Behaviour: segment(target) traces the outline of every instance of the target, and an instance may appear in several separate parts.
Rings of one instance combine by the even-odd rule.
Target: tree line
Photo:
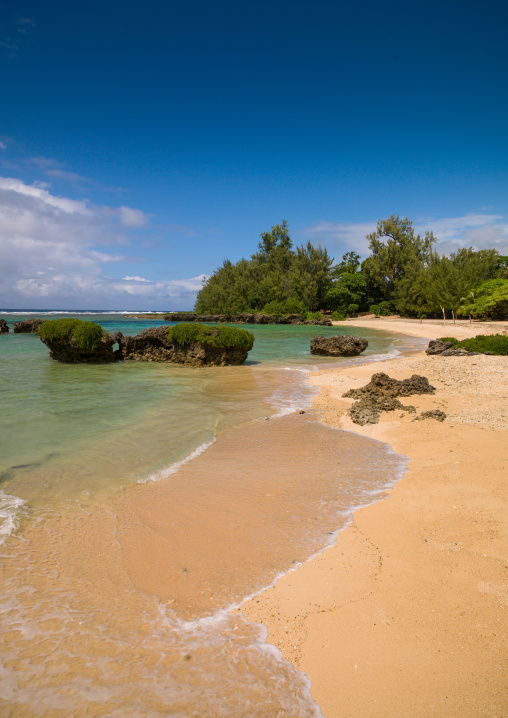
[[[508,317],[508,258],[491,249],[475,251],[472,247],[460,249],[449,256],[441,255],[433,248],[437,240],[431,231],[422,236],[416,235],[410,220],[393,215],[387,219],[378,221],[376,231],[368,235],[370,254],[363,262],[355,251],[346,252],[337,265],[325,248],[308,243],[294,249],[286,220],[263,233],[255,254],[234,264],[228,259],[207,279],[197,296],[195,310],[199,313],[234,315],[243,312],[261,312],[273,315],[296,313],[306,316],[330,309],[336,319],[369,311],[383,315],[398,313],[404,316],[431,317],[443,315],[502,318]]]

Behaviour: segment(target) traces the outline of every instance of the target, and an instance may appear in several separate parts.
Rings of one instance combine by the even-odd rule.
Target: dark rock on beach
[[[476,352],[471,352],[464,348],[458,347],[450,347],[441,353],[441,356],[476,356],[480,353]]]
[[[453,343],[448,341],[444,342],[438,339],[434,340],[431,340],[426,350],[426,354],[433,355],[440,354],[451,347]]]
[[[439,354],[442,356],[476,356],[479,352],[471,352],[464,348],[453,346],[453,343],[449,341],[443,341],[439,340],[431,340],[425,352],[429,355],[435,355]]]
[[[428,419],[434,419],[440,422],[444,421],[447,415],[443,411],[436,409],[432,409],[434,410],[429,410],[421,413],[419,416],[415,417],[414,421],[418,421]]]
[[[40,326],[47,320],[39,319],[29,319],[18,322],[15,322],[13,326],[14,333],[38,333]]]
[[[410,378],[401,381],[391,378],[385,373],[381,372],[372,375],[370,384],[358,389],[352,389],[342,395],[343,397],[359,399],[351,406],[350,415],[354,423],[362,425],[370,423],[378,423],[380,412],[385,411],[392,411],[398,409],[412,413],[416,411],[414,406],[405,406],[396,398],[400,396],[406,397],[417,394],[435,394],[435,388],[430,385],[427,378],[419,375],[414,375]]]
[[[0,334],[4,334],[9,333],[9,328],[5,319],[1,318],[0,319]]]
[[[331,356],[356,356],[363,352],[368,346],[368,340],[350,335],[336,335],[331,337],[317,336],[311,340],[311,354]]]

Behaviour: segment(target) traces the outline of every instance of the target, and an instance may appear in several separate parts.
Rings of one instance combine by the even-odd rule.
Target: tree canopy
[[[508,278],[508,259],[493,249],[475,251],[472,247],[460,249],[449,256],[440,255],[433,247],[437,241],[432,232],[416,235],[411,220],[394,215],[378,221],[376,231],[368,235],[370,254],[362,263],[360,255],[350,249],[335,266],[326,249],[311,243],[294,248],[287,221],[283,221],[260,235],[257,251],[248,259],[243,258],[234,264],[228,259],[210,276],[198,294],[195,309],[197,313],[231,315],[248,311],[272,314],[311,313],[321,310],[331,310],[343,314],[370,311],[385,314],[396,311],[405,316],[436,316],[447,313],[477,316],[503,316],[507,315],[506,297]]]

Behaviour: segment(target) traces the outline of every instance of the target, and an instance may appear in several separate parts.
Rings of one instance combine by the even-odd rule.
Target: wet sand
[[[392,448],[410,459],[409,470],[387,499],[356,511],[352,524],[338,535],[336,545],[282,578],[274,586],[242,606],[245,616],[268,626],[268,640],[280,648],[287,659],[306,672],[312,683],[312,693],[327,718],[373,718],[505,716],[508,710],[507,620],[508,508],[508,380],[508,357],[429,357],[422,353],[378,363],[316,372],[309,381],[322,390],[313,404],[325,423],[387,442]],[[377,370],[402,380],[414,373],[425,375],[436,388],[435,395],[410,397],[402,403],[416,405],[417,412],[438,407],[448,415],[443,424],[432,420],[412,422],[413,416],[402,412],[383,413],[379,424],[362,427],[353,424],[345,413],[352,402],[341,397],[348,388],[363,386]],[[507,331],[507,324],[440,323],[366,319],[340,323],[381,328],[415,336],[470,336]]]

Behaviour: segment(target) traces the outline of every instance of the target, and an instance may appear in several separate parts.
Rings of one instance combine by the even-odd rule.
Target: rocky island
[[[131,360],[176,363],[191,366],[216,366],[237,365],[244,362],[254,342],[254,337],[250,332],[238,328],[222,326],[210,327],[199,324],[179,324],[172,327],[152,327],[144,330],[135,336],[124,336],[120,331],[110,335],[96,323],[74,319],[61,319],[45,322],[39,329],[40,339],[50,348],[50,358],[67,363],[109,363],[115,361]]]

